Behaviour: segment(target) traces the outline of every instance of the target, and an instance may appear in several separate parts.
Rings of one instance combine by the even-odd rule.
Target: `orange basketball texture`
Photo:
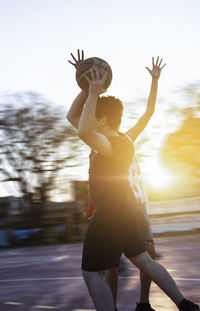
[[[110,65],[104,60],[100,58],[96,57],[92,57],[87,59],[86,59],[81,63],[79,65],[76,71],[76,80],[78,84],[81,89],[87,92],[88,90],[89,85],[87,79],[86,81],[85,76],[86,74],[88,78],[91,79],[90,69],[94,70],[97,68],[99,71],[102,78],[106,70],[108,73],[105,83],[104,87],[106,90],[109,86],[112,80],[112,71]]]

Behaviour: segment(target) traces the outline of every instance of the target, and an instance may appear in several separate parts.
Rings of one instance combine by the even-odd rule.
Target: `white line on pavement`
[[[173,251],[176,250],[174,251],[179,250],[189,250],[196,249],[200,249],[200,245],[199,247],[188,247],[174,248],[164,249],[160,251],[163,252]]]
[[[43,264],[47,262],[55,262],[63,260],[68,258],[71,256],[67,256],[67,255],[65,256],[52,256],[48,258],[45,259],[41,258],[29,259],[25,259],[21,261],[6,261],[5,264],[0,261],[1,267],[0,265],[0,269],[13,268],[11,269],[18,267],[23,267],[33,265],[38,265]]]
[[[53,306],[37,305],[35,306],[33,306],[33,308],[42,309],[57,309],[57,307]]]
[[[24,305],[24,303],[16,302],[4,302],[4,304],[11,305]]]
[[[71,258],[82,258],[82,256],[80,255],[63,255],[59,256],[40,256],[33,258],[22,258],[17,259],[16,257],[13,261],[11,258],[7,259],[8,258],[2,259],[0,257],[0,262],[1,264],[0,269],[3,268],[15,267],[19,267],[26,266],[32,264],[40,264],[40,263],[60,261],[64,259]],[[174,248],[160,249],[160,252],[167,252],[172,251],[187,250],[200,249],[200,246],[195,246],[197,247],[184,247]],[[5,264],[7,266],[2,266]],[[10,266],[7,265],[10,264]]]
[[[69,257],[71,256],[58,256],[56,257],[55,257],[53,261],[60,261]]]
[[[79,276],[77,277],[63,277],[45,278],[32,278],[14,279],[10,279],[0,280],[0,283],[11,282],[31,281],[42,281],[59,280],[83,280],[83,277]],[[200,280],[200,278],[178,278],[174,277],[173,279],[175,280],[188,281],[195,281],[199,282]],[[129,276],[120,276],[119,279],[139,279],[139,277]]]

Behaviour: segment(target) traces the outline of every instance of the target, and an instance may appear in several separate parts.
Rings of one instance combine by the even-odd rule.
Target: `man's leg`
[[[115,305],[116,310],[117,308],[117,296],[118,280],[118,268],[116,268],[112,269],[106,270],[106,274],[105,279],[106,281],[110,287],[112,292]]]
[[[170,275],[164,267],[152,259],[146,251],[138,256],[130,258],[129,259],[140,269],[164,291],[178,307],[180,311],[198,311],[200,310],[199,306],[184,298],[180,292],[174,281]]]
[[[130,261],[134,264],[141,270],[153,281],[171,298],[174,303],[178,306],[184,298],[177,287],[174,281],[166,269],[157,262],[153,260],[147,252],[145,252],[137,256],[129,258]]]
[[[140,270],[140,303],[149,303],[149,297],[151,282],[151,280],[144,272]],[[117,298],[118,278],[118,269],[116,268],[112,269],[110,269],[106,271],[105,278],[106,281],[109,285],[112,291],[115,305],[116,310],[117,308]],[[151,243],[153,244],[148,244],[147,243],[146,248],[151,257],[154,259],[156,254],[153,242]]]
[[[83,269],[82,273],[90,294],[96,307],[98,311],[115,311],[114,299],[113,298],[112,292],[109,286],[105,280],[104,279],[101,272],[92,272],[84,271]]]
[[[140,269],[140,303],[149,303],[149,296],[151,283],[151,279],[142,271]],[[112,269],[106,270],[105,279],[106,281],[109,285],[112,291],[115,305],[116,310],[117,308],[117,298],[118,278],[118,270],[119,269],[116,268]],[[147,251],[152,258],[155,259],[156,253],[153,242],[153,240],[151,244],[147,244],[146,247]]]
[[[141,269],[140,271],[140,303],[149,303],[149,296],[150,292],[151,280],[148,276],[149,275],[145,274]],[[152,258],[155,259],[156,254],[153,242],[152,244],[147,244],[146,247],[147,251]]]

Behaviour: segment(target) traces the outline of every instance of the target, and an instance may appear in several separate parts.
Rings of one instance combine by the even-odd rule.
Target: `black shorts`
[[[145,245],[150,245],[154,244],[153,233],[151,228],[151,224],[150,223],[148,213],[147,215],[146,204],[145,203],[138,205],[138,207],[142,213],[138,214],[137,222],[138,221],[140,226],[140,230],[145,243]]]
[[[82,269],[86,271],[100,271],[119,267],[118,266],[122,252],[127,258],[134,257],[146,251],[145,244],[138,219],[143,219],[144,215],[139,208],[133,213],[128,212],[126,213],[106,213],[106,211],[101,210],[97,210],[88,228],[84,243],[82,261]]]

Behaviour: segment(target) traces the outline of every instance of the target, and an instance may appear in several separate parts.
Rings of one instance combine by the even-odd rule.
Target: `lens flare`
[[[162,164],[160,159],[158,158],[156,158],[149,161],[148,164],[146,172],[144,175],[144,180],[148,183],[150,187],[157,189],[162,189],[170,185],[174,180],[175,176],[168,171],[166,167]]]

